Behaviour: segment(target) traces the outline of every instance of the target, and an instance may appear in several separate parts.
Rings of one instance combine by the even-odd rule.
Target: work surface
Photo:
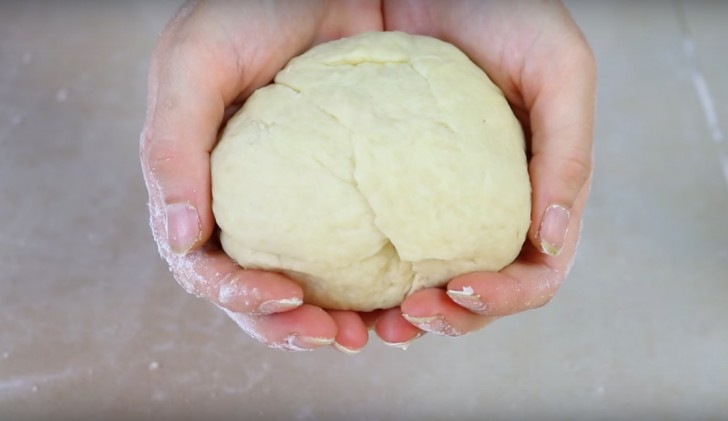
[[[609,418],[620,415],[699,419],[728,417],[728,111],[728,2],[636,2],[573,3],[572,9],[597,54],[600,69],[595,178],[577,263],[557,297],[547,307],[498,321],[486,330],[457,339],[426,336],[404,352],[373,340],[363,353],[351,357],[329,350],[312,353],[286,353],[267,349],[248,338],[214,306],[186,294],[174,281],[156,251],[147,225],[146,196],[138,161],[138,138],[143,118],[149,55],[159,29],[177,6],[170,2],[114,2],[112,6],[70,2],[3,2],[0,9],[0,419],[156,418],[195,419],[204,414],[210,419],[363,419]]]

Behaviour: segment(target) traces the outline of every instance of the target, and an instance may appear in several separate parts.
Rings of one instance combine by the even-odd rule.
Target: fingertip
[[[477,330],[491,323],[495,318],[476,314],[464,308],[452,301],[444,290],[431,288],[419,292],[410,297],[411,301],[403,303],[402,308],[403,317],[414,326],[423,331],[443,336],[460,336]]]
[[[366,345],[368,341],[368,333],[367,328],[361,318],[357,313],[350,311],[335,311],[331,310],[329,314],[337,325],[337,333],[333,344],[336,349],[348,355],[359,353]]]
[[[448,303],[453,304],[444,291],[437,288],[428,288],[416,292],[405,299],[401,305],[401,313],[411,317],[425,317],[433,315],[436,310],[448,304]]]
[[[453,302],[465,309],[481,316],[494,317],[503,317],[543,306],[554,296],[563,277],[557,272],[544,265],[516,262],[501,272],[476,272],[456,277],[447,284],[447,294]]]
[[[520,286],[515,286],[507,280],[505,275],[499,273],[483,272],[474,272],[454,278],[447,284],[447,295],[453,302],[463,308],[476,314],[488,316],[501,316],[514,313],[512,306],[518,303],[514,296],[514,292],[520,292]]]
[[[259,314],[265,315],[278,313],[292,310],[299,307],[303,304],[303,299],[296,297],[291,298],[272,299],[262,302],[257,308]]]
[[[542,154],[532,159],[530,169],[533,192],[532,197],[532,209],[531,216],[532,222],[529,232],[529,238],[532,245],[543,255],[553,257],[559,256],[566,245],[568,234],[574,219],[580,217],[580,213],[575,211],[575,203],[588,184],[591,169],[589,165],[582,162],[585,158],[574,158],[570,160],[571,164],[566,164],[559,155],[567,155],[572,152],[566,151],[558,152],[552,151],[548,154]],[[577,169],[568,170],[569,165]]]
[[[563,248],[570,224],[571,214],[570,209],[563,205],[559,204],[551,204],[546,209],[543,214],[537,234],[539,248],[542,253],[555,257],[559,255]]]
[[[219,284],[217,292],[211,290],[210,299],[221,306],[235,312],[257,315],[268,315],[290,311],[303,305],[303,292],[300,286],[294,281],[280,273],[253,269],[239,269],[230,275]]]
[[[278,344],[274,344],[271,346],[275,348],[280,346],[282,350],[291,351],[309,351],[330,346],[334,343],[334,339],[330,337],[322,337],[298,335],[292,335],[288,337],[283,345]]]
[[[404,351],[408,350],[411,345],[421,337],[424,335],[424,332],[418,329],[417,328],[417,333],[413,336],[409,336],[409,338],[394,342],[387,341],[382,338],[382,342],[389,347],[398,348]]]
[[[407,349],[412,343],[422,335],[421,331],[406,320],[403,316],[400,308],[395,308],[384,311],[376,323],[375,327],[375,331],[382,341],[386,345],[403,349]]]
[[[349,348],[341,344],[337,341],[335,340],[333,344],[334,348],[340,352],[347,355],[355,355],[361,352],[363,348]]]
[[[334,342],[336,334],[336,326],[332,318],[320,308],[305,304],[300,307],[287,312],[264,316],[257,316],[233,312],[225,308],[221,308],[243,331],[254,339],[271,348],[286,351],[308,351],[331,346]]]
[[[488,310],[488,304],[482,299],[480,295],[475,293],[473,288],[469,286],[466,286],[462,288],[458,288],[448,289],[447,292],[448,297],[455,303],[475,313],[482,314]]]
[[[257,328],[264,340],[269,346],[277,349],[294,351],[299,350],[313,350],[333,345],[337,334],[337,325],[331,316],[325,311],[319,307],[308,304],[304,304],[299,307],[289,311],[263,316],[255,316]]]
[[[202,234],[202,224],[196,207],[187,201],[182,203],[174,203],[166,205],[165,209],[166,217],[166,225],[167,241],[172,251],[179,255],[185,255],[201,240]]]

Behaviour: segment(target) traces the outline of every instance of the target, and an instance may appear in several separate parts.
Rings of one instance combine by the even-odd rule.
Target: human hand
[[[452,279],[445,289],[425,289],[407,297],[401,305],[401,312],[407,320],[425,331],[444,335],[457,336],[480,329],[500,317],[539,307],[549,302],[568,273],[576,251],[583,213],[591,182],[592,166],[592,144],[596,88],[596,64],[587,42],[563,5],[559,1],[537,2],[520,2],[469,0],[446,2],[431,0],[404,0],[384,2],[385,29],[432,36],[452,43],[465,52],[502,89],[525,130],[529,155],[529,170],[532,186],[532,224],[522,251],[516,261],[497,273],[471,273]],[[387,330],[388,324],[378,323],[378,329]]]
[[[186,5],[162,35],[150,71],[148,115],[142,138],[142,164],[150,196],[151,223],[154,235],[177,280],[189,291],[222,307],[248,334],[269,345],[287,349],[312,349],[334,343],[345,350],[359,350],[367,343],[367,327],[373,327],[386,344],[407,344],[421,332],[403,318],[403,313],[426,330],[452,334],[473,331],[491,321],[493,317],[513,313],[545,303],[557,288],[574,253],[580,217],[587,194],[586,179],[590,173],[591,131],[593,116],[594,65],[588,48],[564,10],[558,4],[547,6],[551,21],[536,13],[519,15],[516,10],[499,3],[463,2],[451,9],[430,1],[404,1],[384,3],[384,10],[377,0],[352,0],[326,3],[322,1],[280,3],[261,1],[242,4],[204,3]],[[559,257],[546,257],[528,243],[518,261],[498,274],[473,274],[454,279],[448,287],[457,301],[464,299],[456,293],[469,286],[489,307],[478,316],[453,303],[442,290],[432,289],[413,294],[398,308],[367,314],[325,310],[302,303],[302,291],[293,281],[278,274],[240,269],[210,240],[214,225],[210,204],[209,155],[215,143],[219,126],[251,92],[268,82],[289,59],[317,43],[362,32],[386,29],[420,33],[444,38],[467,52],[504,90],[526,128],[533,127],[531,171],[534,194],[534,224],[529,237],[539,246],[545,232],[539,212],[548,203],[558,203],[571,208],[570,230]],[[546,62],[546,69],[526,69],[539,61],[524,54],[529,41],[542,48],[538,54],[542,60],[552,53],[561,52],[562,61]],[[565,80],[565,99],[546,85],[559,82],[559,65],[576,73],[576,80]],[[565,35],[535,42],[538,29]],[[482,47],[475,30],[480,18],[487,24]],[[506,30],[522,28],[517,42],[507,43]],[[575,47],[575,59],[564,59],[569,48]],[[438,316],[436,329],[424,318]],[[471,23],[460,28],[460,20]],[[548,107],[561,103],[554,111]]]
[[[148,111],[141,141],[141,161],[150,199],[151,226],[161,254],[167,261],[176,279],[189,292],[205,298],[222,308],[251,336],[271,346],[286,349],[313,349],[333,344],[345,350],[359,350],[367,343],[367,326],[373,324],[377,314],[360,314],[344,311],[328,311],[302,302],[303,292],[295,282],[279,274],[240,268],[222,251],[213,234],[215,223],[211,208],[210,153],[216,142],[221,123],[256,89],[268,83],[290,59],[318,43],[366,31],[382,30],[381,10],[377,1],[260,1],[241,2],[203,2],[186,4],[164,31],[153,55],[149,81]],[[400,318],[387,327],[401,336],[413,337],[420,331]]]

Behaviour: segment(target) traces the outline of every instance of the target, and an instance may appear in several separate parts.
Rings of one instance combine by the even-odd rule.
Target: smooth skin
[[[154,51],[149,77],[148,112],[141,139],[141,162],[150,198],[151,227],[163,258],[167,260],[176,279],[188,291],[221,307],[252,337],[272,347],[289,350],[314,349],[331,346],[350,354],[365,347],[371,327],[385,343],[404,347],[426,332],[454,336],[475,332],[500,317],[543,306],[550,301],[568,273],[576,251],[583,212],[591,184],[593,131],[596,90],[596,64],[591,50],[563,4],[557,1],[321,0],[249,0],[188,2],[165,28]],[[292,280],[278,273],[241,269],[221,249],[214,235],[215,223],[211,207],[210,154],[217,140],[220,127],[254,90],[269,83],[289,60],[317,44],[363,32],[394,30],[437,37],[460,47],[502,89],[526,131],[532,188],[532,224],[519,259],[498,273],[471,273],[452,279],[445,288],[424,289],[406,298],[400,307],[368,313],[331,311],[303,303],[302,289]]]

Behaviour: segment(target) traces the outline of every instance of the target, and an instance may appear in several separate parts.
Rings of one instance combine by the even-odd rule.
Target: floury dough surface
[[[397,306],[408,293],[427,287],[441,285],[454,276],[474,271],[497,271],[514,260],[521,248],[530,223],[530,188],[522,130],[501,92],[469,58],[452,45],[432,38],[391,32],[365,34],[320,45],[292,60],[275,78],[274,83],[256,91],[228,124],[212,156],[213,207],[225,251],[243,267],[282,271],[303,285],[306,302],[333,309],[370,310]]]

